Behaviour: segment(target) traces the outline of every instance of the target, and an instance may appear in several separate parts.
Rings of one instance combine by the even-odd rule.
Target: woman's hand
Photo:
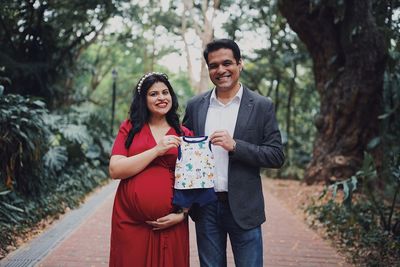
[[[178,136],[170,135],[166,135],[160,140],[156,147],[157,153],[159,156],[164,155],[169,149],[180,146],[181,140]]]
[[[152,226],[153,226],[153,230],[162,230],[170,227],[183,221],[186,217],[185,213],[171,213],[167,215],[158,219],[155,221],[146,221],[146,223]]]

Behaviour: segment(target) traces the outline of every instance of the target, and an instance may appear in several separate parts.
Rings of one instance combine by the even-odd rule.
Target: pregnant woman
[[[115,198],[112,217],[110,260],[110,266],[117,267],[131,266],[162,267],[189,267],[189,248],[188,225],[187,219],[182,209],[174,209],[172,205],[175,164],[178,152],[177,148],[181,142],[178,136],[191,135],[190,131],[180,125],[177,113],[178,105],[177,98],[165,74],[152,72],[142,76],[135,89],[128,119],[122,123],[113,146],[109,167],[110,174],[113,179],[121,179]]]

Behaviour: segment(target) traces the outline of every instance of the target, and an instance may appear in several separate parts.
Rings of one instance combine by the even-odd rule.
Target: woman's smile
[[[147,93],[147,106],[150,112],[153,116],[164,116],[168,113],[172,106],[172,98],[168,88],[165,84],[161,82],[158,82],[153,84],[149,89]]]

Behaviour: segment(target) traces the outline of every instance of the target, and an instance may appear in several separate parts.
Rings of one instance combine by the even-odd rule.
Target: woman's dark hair
[[[128,134],[127,138],[125,142],[125,147],[128,149],[130,146],[136,133],[137,133],[141,130],[145,123],[147,123],[150,117],[150,113],[147,106],[147,93],[150,87],[152,87],[155,83],[159,82],[164,83],[167,87],[171,96],[172,100],[172,106],[166,115],[166,119],[169,125],[175,130],[178,135],[182,135],[182,131],[180,126],[179,117],[177,112],[178,108],[178,100],[176,95],[170,83],[169,83],[167,75],[162,73],[148,73],[141,78],[135,88],[133,94],[133,99],[130,108],[129,115],[129,119],[132,125],[132,127]]]
[[[203,52],[203,55],[205,60],[208,66],[208,54],[215,51],[220,49],[223,48],[232,50],[233,56],[238,64],[241,58],[241,54],[239,46],[233,40],[227,39],[216,39],[207,44]]]

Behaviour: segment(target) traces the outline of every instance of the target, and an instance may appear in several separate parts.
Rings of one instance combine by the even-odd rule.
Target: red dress
[[[155,220],[172,212],[172,203],[174,179],[173,171],[178,153],[177,148],[169,150],[166,154],[155,159],[141,172],[130,178],[121,180],[115,196],[112,218],[110,261],[110,266],[117,267],[129,267],[133,266],[146,267],[189,267],[189,242],[188,223],[187,219],[167,229],[155,231],[145,221]],[[131,156],[145,151],[155,146],[156,142],[148,125],[144,125],[140,132],[136,134],[129,149],[125,149],[125,141],[128,133],[132,126],[129,121],[124,121],[121,126],[112,150],[112,155],[118,155]],[[172,127],[167,134],[172,135],[177,135]],[[184,127],[185,134],[189,131]]]

